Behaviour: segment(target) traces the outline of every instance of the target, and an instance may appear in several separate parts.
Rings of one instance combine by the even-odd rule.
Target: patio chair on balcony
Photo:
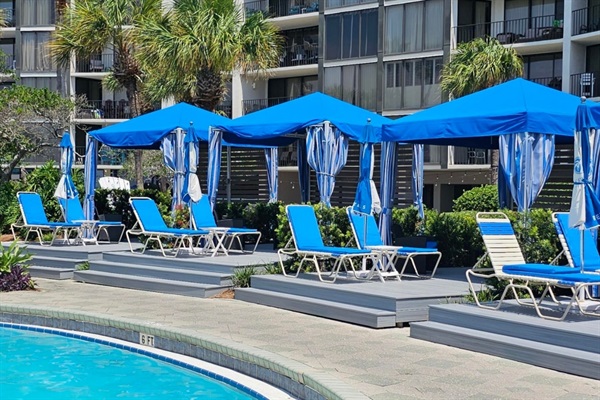
[[[91,59],[90,62],[90,72],[103,72],[104,70],[104,65],[102,61],[102,60]]]
[[[482,308],[497,310],[501,307],[510,292],[519,305],[533,307],[540,318],[560,321],[564,320],[574,306],[578,308],[581,314],[600,317],[600,302],[592,300],[589,292],[589,288],[600,284],[600,274],[590,273],[582,273],[569,266],[558,266],[546,264],[526,263],[520,247],[509,219],[503,212],[479,212],[475,217],[493,268],[476,268],[479,263],[473,268],[467,271],[466,276],[471,293],[477,305]],[[474,277],[481,279],[495,278],[508,283],[498,301],[482,303],[479,299],[473,281]],[[557,288],[570,290],[572,296],[565,302],[558,299],[553,291]],[[534,294],[529,284],[543,285],[544,289],[543,293],[537,298]],[[540,308],[545,301],[552,304],[550,311]],[[525,291],[529,298],[525,299],[519,296],[519,291]],[[586,298],[591,301],[593,307],[587,308]],[[585,300],[581,294],[585,293]]]
[[[356,278],[363,278],[355,268],[351,258],[372,259],[375,266],[378,261],[378,254],[371,251],[345,247],[328,246],[324,244],[313,207],[309,205],[287,205],[286,210],[292,236],[286,245],[278,251],[279,259],[283,274],[289,276],[285,271],[283,255],[295,255],[301,258],[300,264],[294,277],[298,276],[305,262],[312,262],[315,268],[320,281],[331,283],[335,282],[342,267],[349,273],[348,266]],[[323,279],[322,262],[333,260],[333,267],[328,279]]]
[[[595,78],[594,73],[582,73],[580,77],[580,82],[581,96],[592,97],[594,97],[594,90]]]

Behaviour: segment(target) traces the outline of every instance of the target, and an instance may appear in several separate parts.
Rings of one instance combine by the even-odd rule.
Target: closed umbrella
[[[223,134],[221,130],[211,128],[209,134],[208,149],[209,147],[208,156],[208,169],[207,173],[208,175],[207,180],[208,184],[207,193],[209,197],[210,203],[213,210],[216,202],[220,172],[222,148],[221,143]]]
[[[61,199],[72,199],[78,197],[78,192],[74,184],[72,177],[72,168],[74,161],[74,151],[69,132],[65,132],[60,143],[61,155],[60,163],[61,175],[58,186],[55,191],[54,196]]]
[[[598,156],[599,150],[597,146],[598,142],[597,137],[600,126],[600,112],[595,113],[590,104],[583,103],[577,108],[574,153],[574,185],[568,226],[581,229],[581,267],[583,272],[584,266],[583,229],[598,229],[600,222],[600,202],[593,186],[594,173],[600,160]]]
[[[183,187],[181,195],[182,201],[186,203],[196,202],[200,200],[202,193],[200,183],[196,172],[197,172],[199,144],[200,139],[196,134],[193,124],[190,124],[184,139],[185,156],[184,159],[184,178]]]

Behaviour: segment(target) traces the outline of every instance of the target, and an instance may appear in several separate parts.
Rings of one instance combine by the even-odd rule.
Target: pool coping
[[[154,337],[154,348],[189,356],[221,366],[263,381],[300,399],[317,400],[365,400],[369,398],[346,384],[324,372],[316,370],[304,364],[265,350],[259,349],[230,340],[195,331],[88,312],[61,310],[49,307],[4,305],[0,304],[0,321],[18,324],[35,325],[61,329],[78,331],[111,337],[133,343],[140,344],[140,333]]]

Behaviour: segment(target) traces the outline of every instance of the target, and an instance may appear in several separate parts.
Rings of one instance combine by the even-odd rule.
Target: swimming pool
[[[110,340],[94,335],[80,335],[74,332],[10,324],[0,324],[0,399],[42,398],[46,400],[81,399],[178,399],[229,399],[234,400],[267,399],[264,395],[229,378],[195,365],[188,364],[179,357],[171,359],[166,352],[150,351],[130,343]]]

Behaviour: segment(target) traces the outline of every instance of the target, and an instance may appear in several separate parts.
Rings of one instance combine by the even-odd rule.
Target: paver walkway
[[[39,291],[0,293],[0,304],[53,307],[57,309],[88,312],[192,330],[198,333],[224,338],[241,344],[269,351],[324,372],[375,400],[400,399],[525,399],[536,398],[568,400],[600,399],[600,381],[583,378],[481,354],[409,338],[409,328],[375,330],[278,309],[226,299],[203,299],[84,284],[71,281],[56,281],[37,279]]]

